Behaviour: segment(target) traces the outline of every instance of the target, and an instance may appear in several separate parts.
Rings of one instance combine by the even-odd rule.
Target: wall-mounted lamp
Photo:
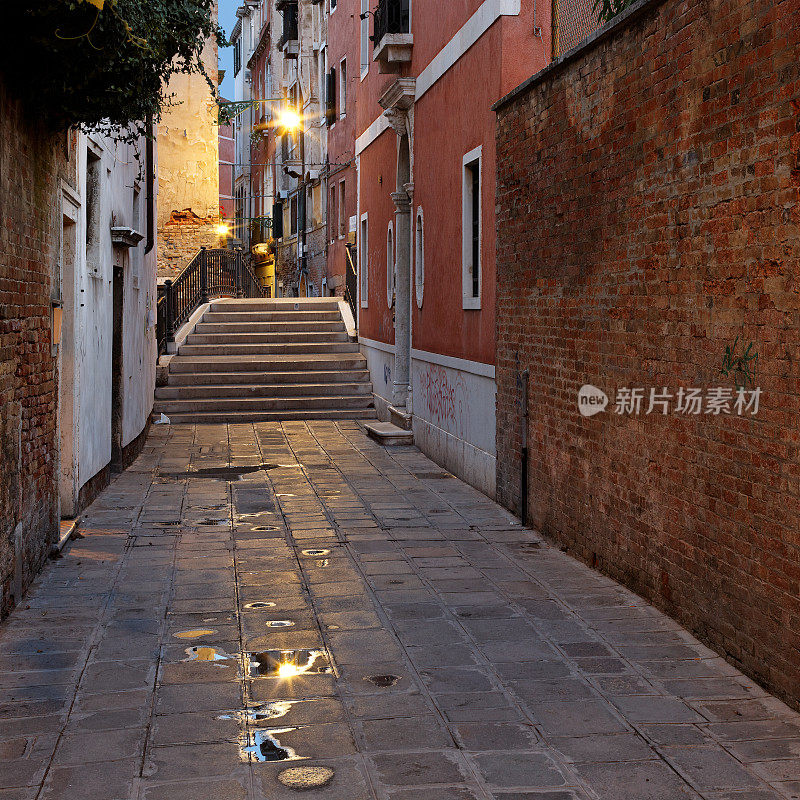
[[[61,342],[62,322],[63,310],[61,300],[53,300],[51,303],[51,345],[57,348]]]

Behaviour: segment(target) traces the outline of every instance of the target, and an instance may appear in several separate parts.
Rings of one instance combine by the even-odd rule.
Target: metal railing
[[[351,309],[354,321],[358,319],[357,306],[358,293],[357,272],[351,248],[355,247],[346,243],[345,249],[346,257],[346,264],[345,299],[348,303]]]
[[[173,281],[168,280],[158,291],[156,330],[159,354],[165,353],[177,330],[186,322],[197,307],[214,297],[233,297],[260,298],[266,296],[263,286],[244,260],[242,250],[212,249],[202,248]]]
[[[374,30],[372,40],[376,47],[387,33],[410,33],[410,0],[380,0],[374,14]]]
[[[598,18],[598,11],[595,4],[595,0],[552,0],[552,59],[557,58],[580,43],[592,33],[600,27],[601,23]]]

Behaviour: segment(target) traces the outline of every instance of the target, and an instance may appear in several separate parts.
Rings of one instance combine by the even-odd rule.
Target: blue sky
[[[225,78],[221,86],[221,95],[230,101],[234,98],[233,68],[233,57],[232,48],[219,48],[219,68],[226,70]],[[236,22],[235,10],[240,4],[239,0],[219,0],[218,7],[218,20],[226,35],[229,36]]]

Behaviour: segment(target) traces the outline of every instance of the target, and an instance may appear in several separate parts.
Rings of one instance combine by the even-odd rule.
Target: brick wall
[[[58,264],[60,227],[58,215],[60,190],[59,179],[69,179],[67,154],[75,155],[68,147],[66,134],[54,137],[26,119],[18,105],[7,93],[0,77],[0,287],[0,584],[2,588],[0,616],[5,616],[39,570],[58,534],[56,414],[57,386],[56,360],[51,356],[51,292],[57,291],[54,281]]]
[[[520,505],[520,439],[519,370],[529,369],[530,476],[527,488],[531,525],[661,607],[767,687],[800,706],[800,0],[710,0],[691,2],[648,2],[577,55],[540,73],[498,108],[497,483],[499,500],[514,510]],[[759,352],[755,382],[763,391],[758,415],[622,414],[611,409],[619,388],[733,386],[720,372],[726,347],[737,338]],[[589,382],[611,396],[609,410],[587,419],[577,413],[577,390]]]

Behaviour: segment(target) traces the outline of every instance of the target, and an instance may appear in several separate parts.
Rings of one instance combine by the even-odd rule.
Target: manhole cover
[[[334,770],[327,767],[297,767],[284,770],[278,774],[278,781],[288,788],[299,790],[306,790],[323,787],[334,777]]]
[[[387,674],[383,675],[379,675],[369,676],[364,679],[379,687],[385,688],[393,686],[400,680],[399,676]]]

